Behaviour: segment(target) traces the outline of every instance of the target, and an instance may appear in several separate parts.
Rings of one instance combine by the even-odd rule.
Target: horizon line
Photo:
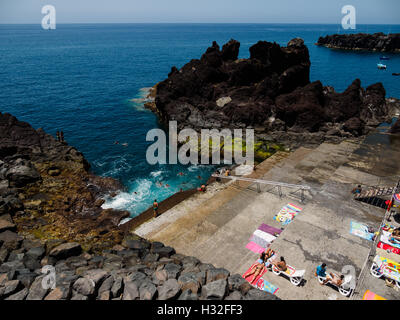
[[[88,24],[86,25],[93,24],[257,24],[270,25],[276,24],[299,25],[341,25],[341,23],[333,23],[311,22],[57,22],[58,25],[81,24]],[[382,25],[399,26],[400,23],[357,23],[357,25]],[[34,23],[30,22],[16,23],[4,23],[0,22],[0,25],[42,25],[36,22]]]

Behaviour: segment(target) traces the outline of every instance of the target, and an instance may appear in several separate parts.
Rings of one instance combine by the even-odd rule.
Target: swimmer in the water
[[[170,187],[169,184],[166,184],[165,187],[168,188]]]
[[[178,174],[179,176],[183,176],[185,174],[183,172],[179,172]]]
[[[114,144],[119,144],[119,141],[115,141]]]
[[[203,178],[199,175],[198,178],[200,180]]]

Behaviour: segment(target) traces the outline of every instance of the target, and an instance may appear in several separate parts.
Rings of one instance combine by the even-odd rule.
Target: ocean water
[[[63,130],[66,141],[80,150],[90,162],[95,173],[120,179],[127,186],[127,192],[108,202],[105,206],[129,210],[135,216],[150,206],[154,199],[161,201],[181,189],[197,187],[206,180],[214,168],[209,166],[149,165],[145,159],[146,149],[152,142],[146,142],[146,134],[149,130],[160,126],[155,115],[143,107],[143,100],[149,87],[166,78],[172,66],[180,67],[193,58],[198,58],[215,39],[221,46],[232,38],[241,42],[240,57],[249,57],[248,48],[259,40],[274,41],[284,46],[291,38],[302,37],[310,50],[311,68],[311,80],[321,80],[324,85],[331,85],[340,93],[356,78],[360,78],[364,87],[379,81],[383,83],[389,96],[400,97],[400,77],[391,76],[392,72],[400,72],[400,54],[384,54],[391,59],[384,62],[388,67],[386,71],[376,69],[381,53],[349,52],[331,50],[313,45],[320,36],[345,31],[334,25],[256,24],[85,24],[57,25],[57,30],[43,30],[39,25],[0,25],[0,111],[11,113],[37,128],[41,127],[54,136],[57,130]],[[346,32],[400,32],[400,25],[358,25],[356,30]],[[156,182],[163,182],[163,187],[158,186]]]

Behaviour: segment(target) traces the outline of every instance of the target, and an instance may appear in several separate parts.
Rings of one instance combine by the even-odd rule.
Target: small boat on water
[[[378,69],[382,69],[386,70],[387,66],[383,64],[379,63],[378,62],[377,67]]]
[[[400,76],[400,73],[392,73],[393,76]]]
[[[383,56],[379,58],[381,59],[379,60],[389,60],[390,58],[385,56]]]

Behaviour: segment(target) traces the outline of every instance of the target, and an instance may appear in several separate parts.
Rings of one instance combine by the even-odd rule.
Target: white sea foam
[[[141,111],[145,111],[149,112],[149,110],[143,105],[147,102],[149,102],[153,100],[153,99],[148,97],[149,93],[152,88],[141,88],[138,93],[136,97],[130,100],[133,104],[133,106],[136,110]]]
[[[164,171],[160,170],[158,171],[154,171],[150,173],[151,176],[155,178],[158,177],[164,173]]]
[[[151,188],[153,184],[152,181],[145,179],[137,179],[133,185],[130,192],[122,192],[112,198],[107,198],[105,202],[102,207],[103,209],[107,209],[111,208],[119,210],[127,210],[134,214],[138,214],[146,209],[146,203],[149,203],[151,198]]]

